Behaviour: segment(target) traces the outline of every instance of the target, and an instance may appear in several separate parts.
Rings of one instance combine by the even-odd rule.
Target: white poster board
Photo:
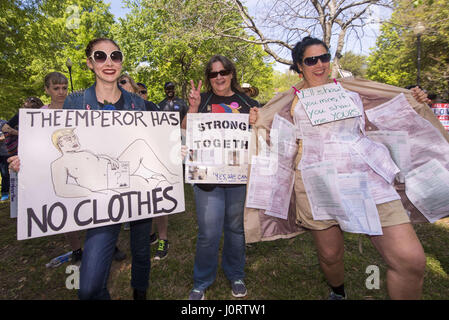
[[[51,235],[181,212],[185,209],[181,153],[181,142],[179,114],[175,112],[60,110],[40,110],[20,109],[20,119],[19,156],[22,163],[18,176],[18,229],[17,236],[19,240]]]
[[[310,121],[313,126],[329,122],[360,116],[362,111],[360,109],[353,101],[350,96],[342,86],[338,82],[325,85],[303,89],[302,89],[296,93]]]
[[[209,113],[188,113],[187,118],[186,143],[188,150],[188,155],[185,163],[186,171],[186,182],[191,183],[237,184],[247,184],[247,179],[249,156],[249,142],[250,138],[249,127],[249,114]]]

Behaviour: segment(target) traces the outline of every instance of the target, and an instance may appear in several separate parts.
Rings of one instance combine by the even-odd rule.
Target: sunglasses
[[[128,81],[127,79],[123,79],[119,81],[120,84],[124,85],[129,82]]]
[[[147,91],[146,90],[142,90],[141,89],[140,94],[147,94]]]
[[[331,57],[330,53],[327,53],[319,56],[315,56],[304,58],[303,63],[308,66],[312,66],[317,64],[318,60],[321,60],[322,63],[327,63],[330,61]]]
[[[218,76],[219,73],[221,76],[226,76],[230,74],[231,74],[232,71],[230,70],[220,70],[222,71],[215,72],[211,72],[208,74],[208,78],[210,79],[215,78]]]
[[[94,62],[100,64],[105,63],[108,57],[115,63],[122,63],[123,59],[123,55],[122,52],[117,50],[110,53],[110,55],[109,55],[103,51],[94,51],[90,57]]]

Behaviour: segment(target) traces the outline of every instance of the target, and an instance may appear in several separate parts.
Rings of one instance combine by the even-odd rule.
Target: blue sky
[[[345,51],[351,51],[355,53],[360,54],[368,55],[370,51],[369,49],[375,46],[375,41],[378,34],[378,25],[373,25],[369,27],[369,28],[363,38],[363,41],[360,47],[359,41],[352,41],[351,39],[347,39],[345,47]],[[110,4],[111,11],[114,15],[116,19],[120,17],[124,18],[130,11],[129,9],[123,8],[122,0],[104,0],[104,2]],[[246,0],[245,2],[249,10],[252,15],[256,15],[257,5],[258,0]],[[274,66],[275,69],[282,72],[288,70],[288,66],[282,64],[276,63]]]

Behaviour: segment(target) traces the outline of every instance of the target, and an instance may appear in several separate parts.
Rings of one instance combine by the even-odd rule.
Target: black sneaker
[[[155,254],[154,260],[161,260],[167,257],[168,253],[168,249],[169,245],[168,244],[168,240],[161,240],[163,239],[159,240],[159,244]]]
[[[117,247],[115,247],[115,251],[113,257],[114,260],[117,261],[121,261],[125,259],[126,259],[126,254],[124,252],[120,251],[121,250]]]
[[[329,295],[328,300],[345,300],[347,299],[346,294],[342,295],[334,293],[336,292],[331,291]]]
[[[82,250],[81,248],[72,252],[71,262],[74,264],[82,260]]]
[[[155,233],[154,233],[150,235],[150,245],[152,245],[158,242],[157,234]]]
[[[144,291],[135,289],[133,291],[133,299],[136,300],[147,300],[147,292],[145,289]]]
[[[247,290],[243,280],[237,280],[232,282],[231,281],[232,291],[232,295],[235,297],[239,297],[237,298],[243,297],[247,295]]]

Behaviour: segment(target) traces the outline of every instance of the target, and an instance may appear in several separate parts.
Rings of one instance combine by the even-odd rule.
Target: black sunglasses
[[[122,52],[117,50],[110,53],[109,55],[103,51],[94,51],[90,57],[95,63],[99,63],[100,64],[105,63],[108,57],[115,63],[122,63],[123,59],[123,55]]]
[[[315,56],[304,58],[304,60],[303,61],[305,65],[310,66],[317,64],[318,60],[321,60],[322,63],[327,63],[330,61],[331,57],[330,53],[327,53],[319,56]]]
[[[215,72],[211,72],[208,74],[208,78],[210,79],[215,78],[218,76],[219,73],[221,76],[226,76],[230,74],[231,74],[232,71],[230,70],[220,70],[222,71]]]
[[[142,90],[141,89],[140,94],[147,94],[147,91],[146,90]]]
[[[123,79],[118,82],[123,85],[127,83],[128,81],[125,79]]]

